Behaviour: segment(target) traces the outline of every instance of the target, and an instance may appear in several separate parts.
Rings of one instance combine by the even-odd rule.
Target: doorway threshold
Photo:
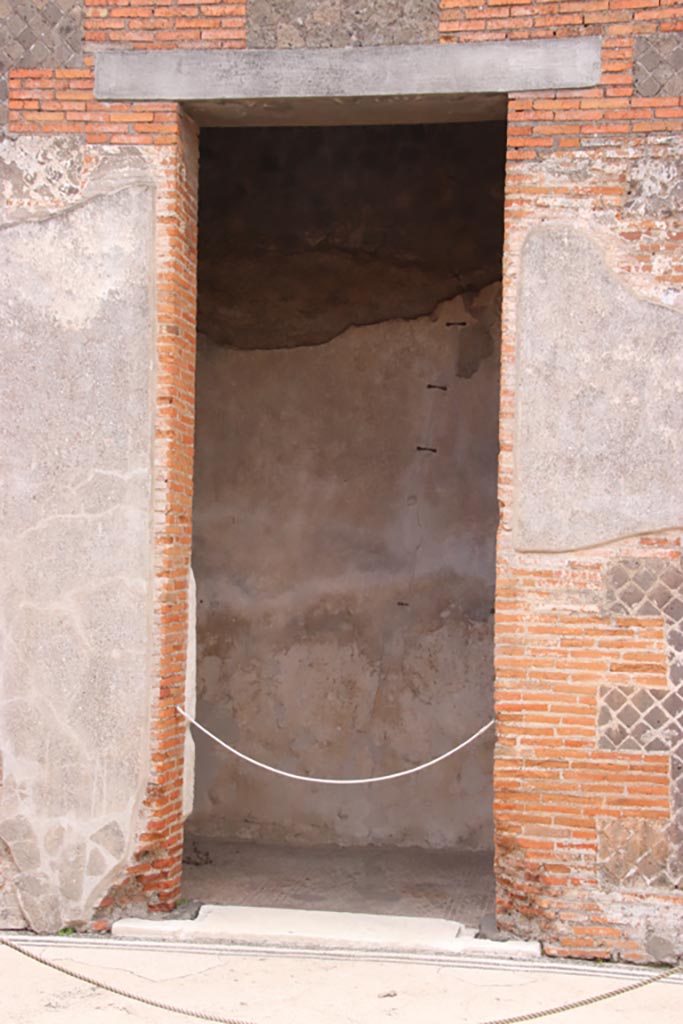
[[[197,917],[191,920],[148,919],[128,918],[114,922],[112,933],[115,938],[201,943],[225,943],[247,946],[308,950],[380,950],[384,952],[487,956],[504,956],[514,959],[529,959],[541,956],[540,943],[511,939],[503,942],[476,937],[475,930],[453,921],[435,918],[261,907],[207,905],[201,908]]]

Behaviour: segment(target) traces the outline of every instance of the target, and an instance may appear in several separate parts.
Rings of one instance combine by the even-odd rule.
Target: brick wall
[[[0,0],[0,127],[7,119],[8,71],[12,69],[61,69],[82,67],[84,55],[100,48],[118,44],[134,48],[157,49],[180,47],[187,48],[239,48],[246,45],[246,6],[244,0],[228,3],[217,0],[160,3],[156,0],[115,0],[109,3],[100,3],[95,0]]]
[[[4,125],[7,117],[7,73],[10,68],[78,67],[82,64],[83,48],[83,0],[49,0],[41,3],[34,0],[0,0],[0,126]]]
[[[225,3],[221,0],[207,0],[187,3],[182,1],[161,3],[157,0],[113,0],[101,3],[96,0],[85,0],[85,38],[87,46],[119,44],[134,48],[154,49],[185,48],[240,48],[246,44],[246,2]]]
[[[166,166],[165,181],[158,198],[157,305],[157,356],[154,507],[154,645],[154,681],[152,718],[151,772],[145,801],[148,817],[130,874],[152,908],[171,909],[180,895],[183,831],[183,784],[185,724],[174,708],[184,702],[186,672],[192,520],[192,485],[194,438],[194,374],[196,343],[196,298],[198,135],[194,123],[179,115],[178,138]]]
[[[9,109],[8,130],[15,133],[48,134],[82,134],[88,144],[175,145],[180,138],[182,119],[175,104],[125,103],[103,104],[94,99],[92,57],[82,69],[51,69],[11,70],[9,78]]]
[[[587,34],[630,37],[640,32],[671,31],[682,25],[680,4],[658,0],[522,0],[440,0],[440,33],[442,41],[457,42],[525,38],[557,37]]]
[[[643,738],[634,719],[655,703],[664,719],[680,714],[667,700],[677,684],[674,635],[679,627],[664,608],[636,607],[617,599],[614,582],[622,573],[648,573],[658,581],[678,578],[681,552],[679,534],[645,536],[570,555],[521,555],[512,544],[515,302],[522,242],[532,224],[580,218],[605,230],[619,243],[614,266],[657,300],[683,288],[683,227],[680,170],[683,117],[680,77],[683,18],[679,7],[652,0],[558,0],[550,3],[441,0],[440,32],[444,42],[590,33],[603,36],[603,77],[595,89],[511,96],[509,106],[500,484],[501,518],[498,555],[496,792],[498,905],[501,922],[520,933],[542,937],[549,954],[647,959],[669,955],[656,923],[671,931],[683,916],[676,850],[683,851],[675,782],[683,755]],[[126,882],[106,898],[97,927],[106,927],[105,909],[142,895],[152,906],[169,907],[179,895],[183,727],[172,707],[183,698],[191,521],[196,230],[196,131],[174,104],[100,104],[92,94],[92,49],[115,44],[146,48],[244,46],[245,4],[98,3],[86,0],[85,58],[81,67],[58,67],[82,60],[16,56],[9,79],[10,133],[81,136],[95,162],[102,146],[144,146],[158,154],[157,318],[158,356],[155,492],[156,590],[152,768],[137,851]],[[661,169],[655,189],[641,174],[644,166]]]
[[[681,573],[681,534],[643,536],[584,553],[535,555],[517,553],[512,542],[516,325],[516,297],[522,245],[530,226],[556,221],[590,224],[614,238],[613,265],[635,287],[661,302],[683,292],[683,101],[680,79],[683,16],[680,7],[653,0],[560,0],[554,4],[441,0],[441,39],[448,42],[588,34],[603,35],[603,78],[597,88],[510,96],[509,105],[501,415],[500,501],[502,514],[498,547],[496,631],[496,702],[498,742],[495,773],[496,859],[499,921],[519,934],[541,938],[548,954],[640,960],[671,958],[680,942],[683,916],[680,773],[683,763],[680,680],[676,651],[667,640],[673,625],[655,608],[643,617],[604,598],[614,571]],[[649,743],[638,738],[640,708],[657,708],[661,730]]]

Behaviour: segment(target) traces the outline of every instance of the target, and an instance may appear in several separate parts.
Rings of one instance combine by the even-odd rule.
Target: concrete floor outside
[[[296,952],[143,942],[138,943],[102,938],[23,939],[18,940],[55,962],[145,996],[255,1024],[451,1024],[477,1024],[557,1006],[565,1002],[610,991],[648,975],[645,968],[540,960],[532,962],[410,956],[387,953]],[[192,1019],[141,1005],[69,978],[0,945],[0,1014],[4,1024],[120,1024],[183,1021]],[[679,1024],[683,1002],[683,974],[636,991],[550,1018],[572,1024]]]

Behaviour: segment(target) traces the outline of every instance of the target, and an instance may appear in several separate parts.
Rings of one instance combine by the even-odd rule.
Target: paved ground
[[[204,903],[355,912],[442,918],[477,928],[484,915],[494,912],[495,886],[492,854],[414,848],[348,847],[299,847],[232,842],[187,836],[183,877],[183,896]]]
[[[480,1024],[488,1020],[555,1006],[562,1002],[611,990],[643,976],[642,970],[544,961],[529,964],[500,961],[485,963],[454,958],[436,959],[326,953],[313,955],[231,950],[225,947],[167,946],[102,939],[72,939],[33,941],[29,948],[58,962],[144,995],[261,1024]],[[0,1020],[5,1024],[119,1024],[187,1021],[191,1019],[148,1008],[69,979],[0,945]],[[683,977],[678,980],[659,983],[603,1003],[543,1020],[582,1024],[679,1024],[683,1019]]]

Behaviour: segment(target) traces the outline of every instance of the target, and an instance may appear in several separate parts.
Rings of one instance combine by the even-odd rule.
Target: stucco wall
[[[492,705],[493,603],[496,501],[499,287],[470,290],[500,274],[500,126],[243,134],[243,150],[232,134],[211,133],[203,158],[200,197],[200,324],[205,332],[198,358],[193,566],[198,588],[198,720],[249,753],[291,771],[330,776],[376,775],[414,765],[447,749],[489,719]],[[195,809],[188,827],[198,833],[295,842],[387,843],[486,848],[491,844],[491,740],[426,774],[380,787],[346,790],[292,784],[240,765],[199,737]]]
[[[683,451],[680,440],[683,317],[679,311],[641,296],[616,276],[606,260],[607,247],[598,232],[568,222],[535,227],[525,240],[520,267],[516,437],[519,448],[516,464],[515,544],[518,550],[559,551],[587,548],[626,536],[678,527],[683,515]],[[574,295],[581,295],[581,303],[571,302]],[[581,494],[580,503],[569,496]]]
[[[0,793],[0,877],[8,881],[0,901],[1,923],[16,924],[18,913],[35,930],[48,931],[89,919],[94,906],[124,869],[140,824],[138,817],[147,777],[150,692],[152,421],[154,374],[154,177],[143,158],[131,151],[124,157],[113,148],[85,171],[87,153],[77,139],[6,141],[2,144],[3,200],[0,240],[3,286],[0,298],[3,362],[0,432],[4,497],[0,613],[4,661],[1,689],[0,747],[3,753]]]

